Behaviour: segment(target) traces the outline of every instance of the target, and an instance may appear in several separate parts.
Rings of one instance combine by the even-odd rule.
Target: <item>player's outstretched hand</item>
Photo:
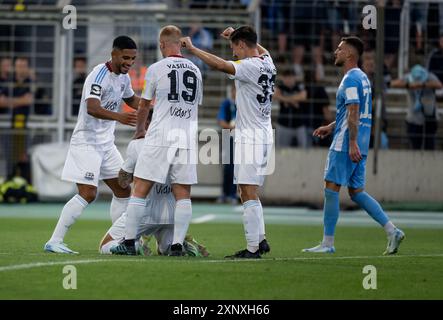
[[[182,47],[187,49],[189,50],[193,49],[194,45],[193,47],[192,41],[190,37],[183,37],[181,38],[180,39],[181,45]]]
[[[137,116],[136,111],[128,113],[123,113],[123,112],[119,114],[119,122],[125,125],[134,126],[136,126],[137,120]]]
[[[349,146],[349,155],[353,163],[354,162],[358,162],[362,160],[362,156],[359,148],[357,142],[353,141],[350,141]]]
[[[329,126],[322,126],[313,131],[313,136],[318,137],[322,139],[326,137],[331,134],[333,129],[332,127],[328,125]]]
[[[233,27],[229,27],[227,28],[220,34],[222,38],[229,40],[231,35],[235,30]]]

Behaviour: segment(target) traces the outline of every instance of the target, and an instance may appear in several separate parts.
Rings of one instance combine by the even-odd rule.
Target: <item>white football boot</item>
[[[44,250],[48,252],[58,253],[71,254],[77,254],[79,253],[68,248],[66,244],[61,242],[47,242],[44,247]]]
[[[383,254],[386,255],[391,255],[397,253],[399,247],[402,241],[405,237],[405,236],[404,232],[397,228],[388,236],[388,242],[386,250]]]
[[[335,253],[335,249],[334,246],[330,247],[325,246],[321,243],[315,247],[303,249],[302,252],[317,253]]]

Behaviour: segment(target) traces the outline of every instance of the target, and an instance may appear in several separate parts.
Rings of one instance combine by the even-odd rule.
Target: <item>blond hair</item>
[[[160,30],[159,40],[162,41],[174,43],[180,43],[180,39],[182,35],[181,29],[173,25],[169,25],[164,27]]]

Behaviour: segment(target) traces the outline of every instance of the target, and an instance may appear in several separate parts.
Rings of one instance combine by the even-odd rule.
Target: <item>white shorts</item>
[[[104,180],[118,177],[118,173],[123,163],[122,157],[115,145],[111,149],[104,151],[97,151],[94,146],[88,145],[71,145],[68,152],[61,178],[63,180],[83,184],[98,186],[98,180]]]
[[[274,150],[272,144],[259,145],[235,143],[234,148],[234,184],[245,184],[262,186],[265,180],[265,176],[273,173],[274,165],[274,159],[273,154]]]
[[[139,226],[136,238],[137,239],[142,235],[153,235],[156,239],[161,253],[166,253],[173,240],[174,228],[174,224],[143,224],[143,223]],[[107,233],[115,240],[119,241],[119,242],[123,240],[125,235],[126,213],[116,220],[110,228]]]
[[[197,183],[196,150],[180,149],[173,147],[167,147],[144,145],[139,155],[134,172],[134,176],[139,178],[156,182],[163,184],[166,182],[166,179],[170,174],[171,184],[180,184],[191,185]]]

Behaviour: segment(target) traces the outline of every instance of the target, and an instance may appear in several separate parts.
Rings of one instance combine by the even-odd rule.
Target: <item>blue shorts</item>
[[[326,181],[332,182],[338,185],[343,186],[347,186],[351,188],[356,189],[364,188],[365,184],[365,169],[367,156],[362,154],[362,160],[357,163],[352,162],[347,152],[339,152],[330,150],[326,161],[324,179]]]

